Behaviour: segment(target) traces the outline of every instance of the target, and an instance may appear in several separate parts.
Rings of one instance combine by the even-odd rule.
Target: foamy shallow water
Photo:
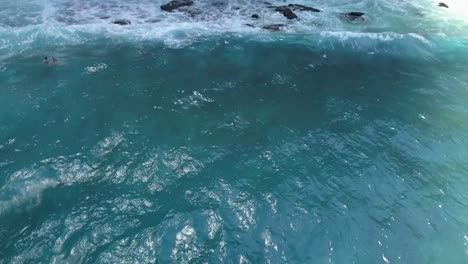
[[[102,38],[108,38],[131,41],[140,41],[145,40],[161,42],[170,47],[176,48],[186,46],[201,39],[228,34],[234,34],[263,39],[278,39],[278,35],[310,34],[323,37],[323,31],[347,39],[368,34],[371,38],[380,37],[387,39],[396,36],[417,36],[423,40],[435,38],[466,38],[468,30],[468,16],[464,11],[467,7],[463,1],[453,0],[446,1],[450,8],[437,7],[438,2],[429,0],[407,1],[299,1],[293,2],[320,8],[321,13],[296,11],[300,19],[289,20],[279,13],[274,11],[263,1],[245,1],[199,0],[189,7],[173,13],[164,12],[159,7],[166,1],[129,1],[115,0],[103,2],[91,0],[75,1],[62,0],[44,1],[32,0],[7,3],[0,13],[0,56],[7,58],[19,53],[42,47],[80,44]],[[360,11],[366,13],[366,21],[361,23],[352,23],[342,19],[342,12]],[[272,34],[261,27],[280,23],[286,25],[280,33]],[[128,19],[133,24],[126,26],[113,25],[113,22],[120,19]],[[283,5],[284,1],[269,1],[274,5]],[[259,14],[260,20],[252,19],[251,14]],[[254,28],[245,25],[250,23]]]
[[[301,20],[288,23],[283,17],[259,7],[261,1],[197,2],[194,8],[209,7],[216,14],[204,19],[186,17],[183,13],[165,14],[158,9],[162,1],[24,1],[6,4],[0,19],[0,186],[0,262],[5,263],[359,263],[464,263],[468,261],[467,207],[468,109],[467,47],[462,14],[454,11],[458,2],[451,0],[449,9],[439,9],[433,1],[301,1],[325,11],[321,15],[301,14]],[[289,26],[277,33],[242,26],[256,7],[263,18],[255,23],[286,22]],[[344,10],[363,11],[370,15],[366,24],[346,24],[335,15]],[[48,65],[42,62],[43,56],[59,57],[59,65]],[[131,19],[132,24],[124,27],[109,23],[118,18]],[[421,12],[422,16],[408,16],[409,12]],[[242,4],[245,9],[231,9]]]

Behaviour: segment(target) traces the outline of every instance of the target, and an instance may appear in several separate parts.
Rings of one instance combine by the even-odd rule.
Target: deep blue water
[[[69,1],[46,1],[24,1],[22,11],[12,2],[5,11],[9,19],[0,20],[0,163],[0,263],[468,263],[468,41],[462,24],[442,32],[418,31],[419,18],[402,28],[403,20],[390,16],[381,21],[373,15],[365,24],[336,26],[330,17],[326,24],[327,32],[313,28],[307,33],[308,16],[281,32],[227,30],[227,25],[210,33],[199,29],[175,29],[153,37],[134,38],[139,34],[158,25],[104,26],[83,15],[99,9],[95,6],[79,9]],[[58,31],[55,22],[43,19],[45,9],[48,19],[62,7],[80,13]],[[146,10],[151,1],[111,1]],[[346,5],[383,12],[381,7],[347,1]],[[182,28],[187,25],[163,13],[163,22]],[[59,57],[60,64],[48,65],[41,62],[44,56]],[[80,1],[85,7],[94,1]],[[385,2],[387,8],[396,3]],[[420,0],[414,8],[424,5]]]

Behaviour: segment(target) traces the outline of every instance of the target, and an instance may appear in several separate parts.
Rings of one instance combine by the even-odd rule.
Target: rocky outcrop
[[[254,14],[250,17],[254,19],[259,19],[259,15],[258,14]]]
[[[442,2],[441,2],[437,5],[440,7],[448,8],[450,7],[446,4]]]
[[[365,13],[361,12],[348,12],[350,13],[345,13],[341,15],[341,18],[350,22],[362,22],[366,21]]]
[[[160,7],[163,11],[172,12],[176,9],[181,7],[193,5],[193,1],[191,0],[173,0],[168,3]]]
[[[281,6],[279,7],[275,7],[275,9],[274,10],[278,12],[283,14],[286,18],[290,19],[294,19],[298,18],[297,16],[289,7],[285,6]]]
[[[316,12],[321,12],[320,10],[315,8],[303,5],[297,4],[289,4],[286,6],[275,6],[269,5],[266,7],[274,9],[277,12],[282,13],[286,18],[291,19],[295,19],[299,17],[292,11],[297,11]]]
[[[302,11],[317,12],[321,12],[320,10],[315,8],[302,5],[298,4],[289,4],[288,7],[293,9],[294,11],[299,10],[297,11]]]
[[[268,30],[273,31],[278,31],[283,27],[286,25],[282,24],[272,24],[270,25],[265,26],[262,28]]]
[[[113,24],[122,25],[122,26],[126,25],[130,25],[131,23],[130,21],[125,19],[120,19],[122,20],[117,20],[113,21]]]

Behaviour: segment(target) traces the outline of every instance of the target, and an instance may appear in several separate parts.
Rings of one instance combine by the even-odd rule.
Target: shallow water
[[[463,23],[464,16],[454,11],[448,20],[440,15],[441,10],[422,1],[413,2],[317,1],[312,5],[324,9],[347,7],[371,12],[365,24],[350,25],[325,13],[325,31],[311,25],[314,19],[305,15],[282,31],[274,33],[240,27],[246,18],[223,7],[220,13],[230,15],[231,23],[217,19],[190,21],[182,13],[166,14],[159,12],[159,1],[109,1],[125,6],[129,14],[140,8],[146,16],[126,27],[110,25],[113,17],[96,23],[94,16],[104,9],[113,14],[112,7],[100,7],[97,1],[61,1],[23,1],[24,12],[49,14],[29,21],[16,16],[19,4],[10,3],[0,23],[0,92],[0,263],[430,263],[466,263],[468,259],[468,79],[467,71],[468,46]],[[402,17],[402,5],[422,6],[434,25],[423,30],[417,24],[420,18]],[[78,13],[67,23],[55,18],[66,9]],[[60,57],[60,65],[44,65],[41,60],[44,55]],[[156,17],[174,28],[161,28],[143,20]],[[391,7],[397,11],[380,21],[373,15]],[[284,19],[259,8],[273,21]],[[245,1],[256,8],[257,1]]]

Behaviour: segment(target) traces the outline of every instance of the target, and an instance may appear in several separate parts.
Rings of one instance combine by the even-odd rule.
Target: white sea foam
[[[214,239],[218,233],[218,232],[222,225],[222,219],[219,215],[212,211],[209,212],[209,217],[207,221],[209,231],[208,236],[210,239]]]
[[[0,190],[1,195],[0,198],[0,215],[10,210],[21,206],[28,203],[37,203],[41,198],[43,191],[49,188],[56,186],[59,182],[54,179],[46,177],[44,178],[39,178],[33,177],[23,180],[13,180],[9,183],[3,186]],[[29,171],[25,173],[30,175]]]
[[[198,257],[200,253],[198,247],[196,243],[196,232],[194,228],[190,225],[186,225],[181,231],[176,234],[175,246],[172,251],[172,257],[176,262],[181,263],[190,263],[192,259]]]
[[[113,133],[111,136],[107,137],[98,143],[98,144],[93,150],[93,152],[96,156],[101,157],[109,153],[115,148],[123,141],[124,141],[124,137],[122,134],[118,133]]]
[[[89,66],[85,68],[85,73],[88,74],[92,74],[106,69],[107,68],[107,64],[103,63],[98,63],[91,66]]]

